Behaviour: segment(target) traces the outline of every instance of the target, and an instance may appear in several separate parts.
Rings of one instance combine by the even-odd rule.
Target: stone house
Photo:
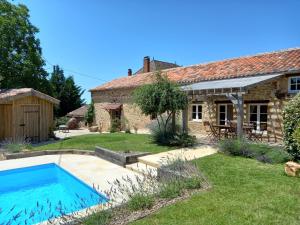
[[[160,68],[161,72],[166,75],[169,79],[181,85],[183,90],[187,92],[189,99],[189,104],[188,109],[184,110],[181,117],[183,125],[192,133],[196,134],[205,133],[203,122],[209,121],[215,124],[223,125],[235,120],[241,133],[241,127],[244,122],[248,122],[254,124],[254,130],[263,132],[270,141],[282,141],[282,111],[286,102],[290,100],[294,95],[300,91],[300,48],[293,48],[279,51],[235,58],[183,67],[176,66],[172,68]],[[140,129],[146,129],[147,125],[151,123],[151,118],[142,115],[140,109],[133,104],[131,95],[134,89],[144,84],[153,82],[153,72],[149,68],[149,58],[144,61],[143,73],[132,75],[131,69],[129,71],[128,76],[120,78],[91,89],[91,94],[95,104],[96,114],[96,123],[101,126],[103,130],[109,129],[111,120],[115,118],[120,118],[123,126],[136,127]]]

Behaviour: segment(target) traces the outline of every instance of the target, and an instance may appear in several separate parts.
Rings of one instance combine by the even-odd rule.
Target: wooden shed
[[[48,140],[50,131],[53,126],[53,111],[54,105],[60,104],[58,100],[50,96],[30,88],[22,88],[20,89],[5,89],[0,90],[0,141],[4,141],[6,140],[16,142],[28,141],[29,142],[38,142]]]

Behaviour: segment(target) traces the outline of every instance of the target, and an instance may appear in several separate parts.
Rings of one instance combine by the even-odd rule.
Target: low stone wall
[[[138,161],[138,157],[142,157],[143,156],[151,154],[149,153],[145,153],[131,152],[127,153],[123,152],[116,152],[100,147],[97,146],[95,150],[95,155],[101,158],[106,160],[124,167],[125,165],[135,163]]]
[[[52,155],[67,154],[71,154],[90,155],[95,155],[95,152],[93,151],[88,151],[73,149],[66,149],[62,150],[52,150],[36,151],[32,151],[16,153],[3,153],[3,155],[6,160],[23,158],[40,156],[47,155]]]

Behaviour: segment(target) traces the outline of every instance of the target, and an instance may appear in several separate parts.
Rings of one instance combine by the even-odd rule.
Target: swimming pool
[[[81,210],[89,207],[107,202],[106,198],[84,183],[54,163],[48,164],[9,170],[4,171],[0,171],[0,224],[9,224],[14,225],[21,224],[25,224],[29,225],[38,223],[49,219],[58,217],[63,214],[67,214]]]

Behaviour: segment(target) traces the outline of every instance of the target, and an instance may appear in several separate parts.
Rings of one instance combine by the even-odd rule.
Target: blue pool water
[[[53,163],[54,164],[48,164],[4,171],[0,171],[0,225],[29,225],[34,224],[53,218],[61,216],[63,214],[68,214],[77,211],[99,204],[107,202],[106,198],[60,167]]]

